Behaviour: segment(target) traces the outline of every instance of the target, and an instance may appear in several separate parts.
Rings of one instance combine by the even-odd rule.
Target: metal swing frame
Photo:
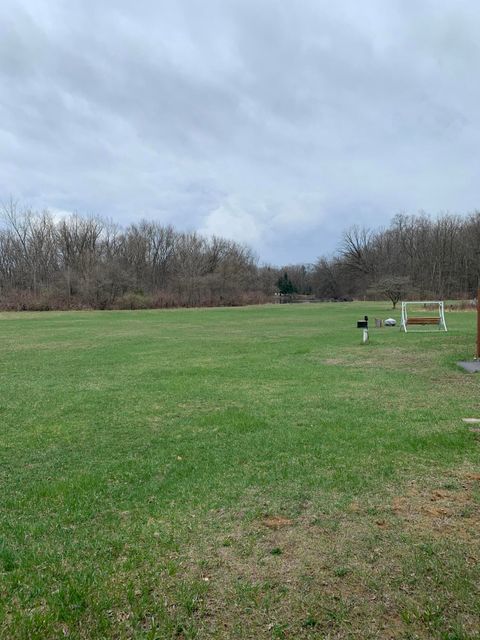
[[[422,333],[427,332],[443,331],[447,332],[447,327],[444,312],[444,301],[403,301],[401,309],[401,322],[400,329],[406,333],[409,332],[418,332]],[[410,324],[421,324],[429,325],[433,324],[433,321],[437,321],[438,326],[434,329],[407,329],[409,324],[408,305],[438,305],[438,317],[417,317],[417,322]],[[411,316],[410,320],[415,319],[415,316]],[[422,324],[422,320],[426,320],[426,322]]]

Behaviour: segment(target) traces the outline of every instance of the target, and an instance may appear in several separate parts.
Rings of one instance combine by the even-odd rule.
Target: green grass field
[[[372,330],[370,344],[362,345],[354,322],[365,314],[387,318],[389,305],[352,303],[195,310],[0,314],[0,638],[260,638],[433,638],[459,640],[480,638],[480,433],[462,422],[462,417],[480,417],[480,377],[459,371],[455,360],[474,354],[474,313],[447,313],[449,333],[403,334],[397,329]]]

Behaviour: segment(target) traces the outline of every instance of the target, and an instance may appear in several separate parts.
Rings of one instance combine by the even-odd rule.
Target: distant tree
[[[277,285],[280,293],[286,295],[292,294],[296,292],[296,289],[289,277],[287,271],[277,280]]]
[[[314,267],[312,275],[313,290],[315,295],[321,299],[338,299],[344,296],[349,296],[355,292],[355,277],[345,265],[339,257],[331,258],[320,257]]]
[[[407,293],[411,287],[410,279],[408,277],[398,276],[385,276],[375,283],[371,290],[387,297],[392,303],[394,310],[397,304]]]

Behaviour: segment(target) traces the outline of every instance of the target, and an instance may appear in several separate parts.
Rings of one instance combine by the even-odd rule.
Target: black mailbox
[[[367,328],[368,330],[368,316],[364,316],[364,320],[362,321],[357,321],[357,328]]]

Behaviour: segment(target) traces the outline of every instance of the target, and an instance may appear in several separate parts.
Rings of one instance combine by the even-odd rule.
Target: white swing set
[[[447,331],[447,327],[444,312],[444,301],[406,301],[402,303],[401,314],[401,322],[400,329],[407,333],[407,331],[414,332],[425,332],[439,330]],[[427,307],[436,307],[439,315],[433,316],[422,316],[409,314],[409,308],[416,307],[423,305],[423,310]],[[412,327],[427,326],[421,329],[417,328],[409,329]],[[436,325],[436,329],[432,328]],[[412,310],[415,314],[415,309]]]

